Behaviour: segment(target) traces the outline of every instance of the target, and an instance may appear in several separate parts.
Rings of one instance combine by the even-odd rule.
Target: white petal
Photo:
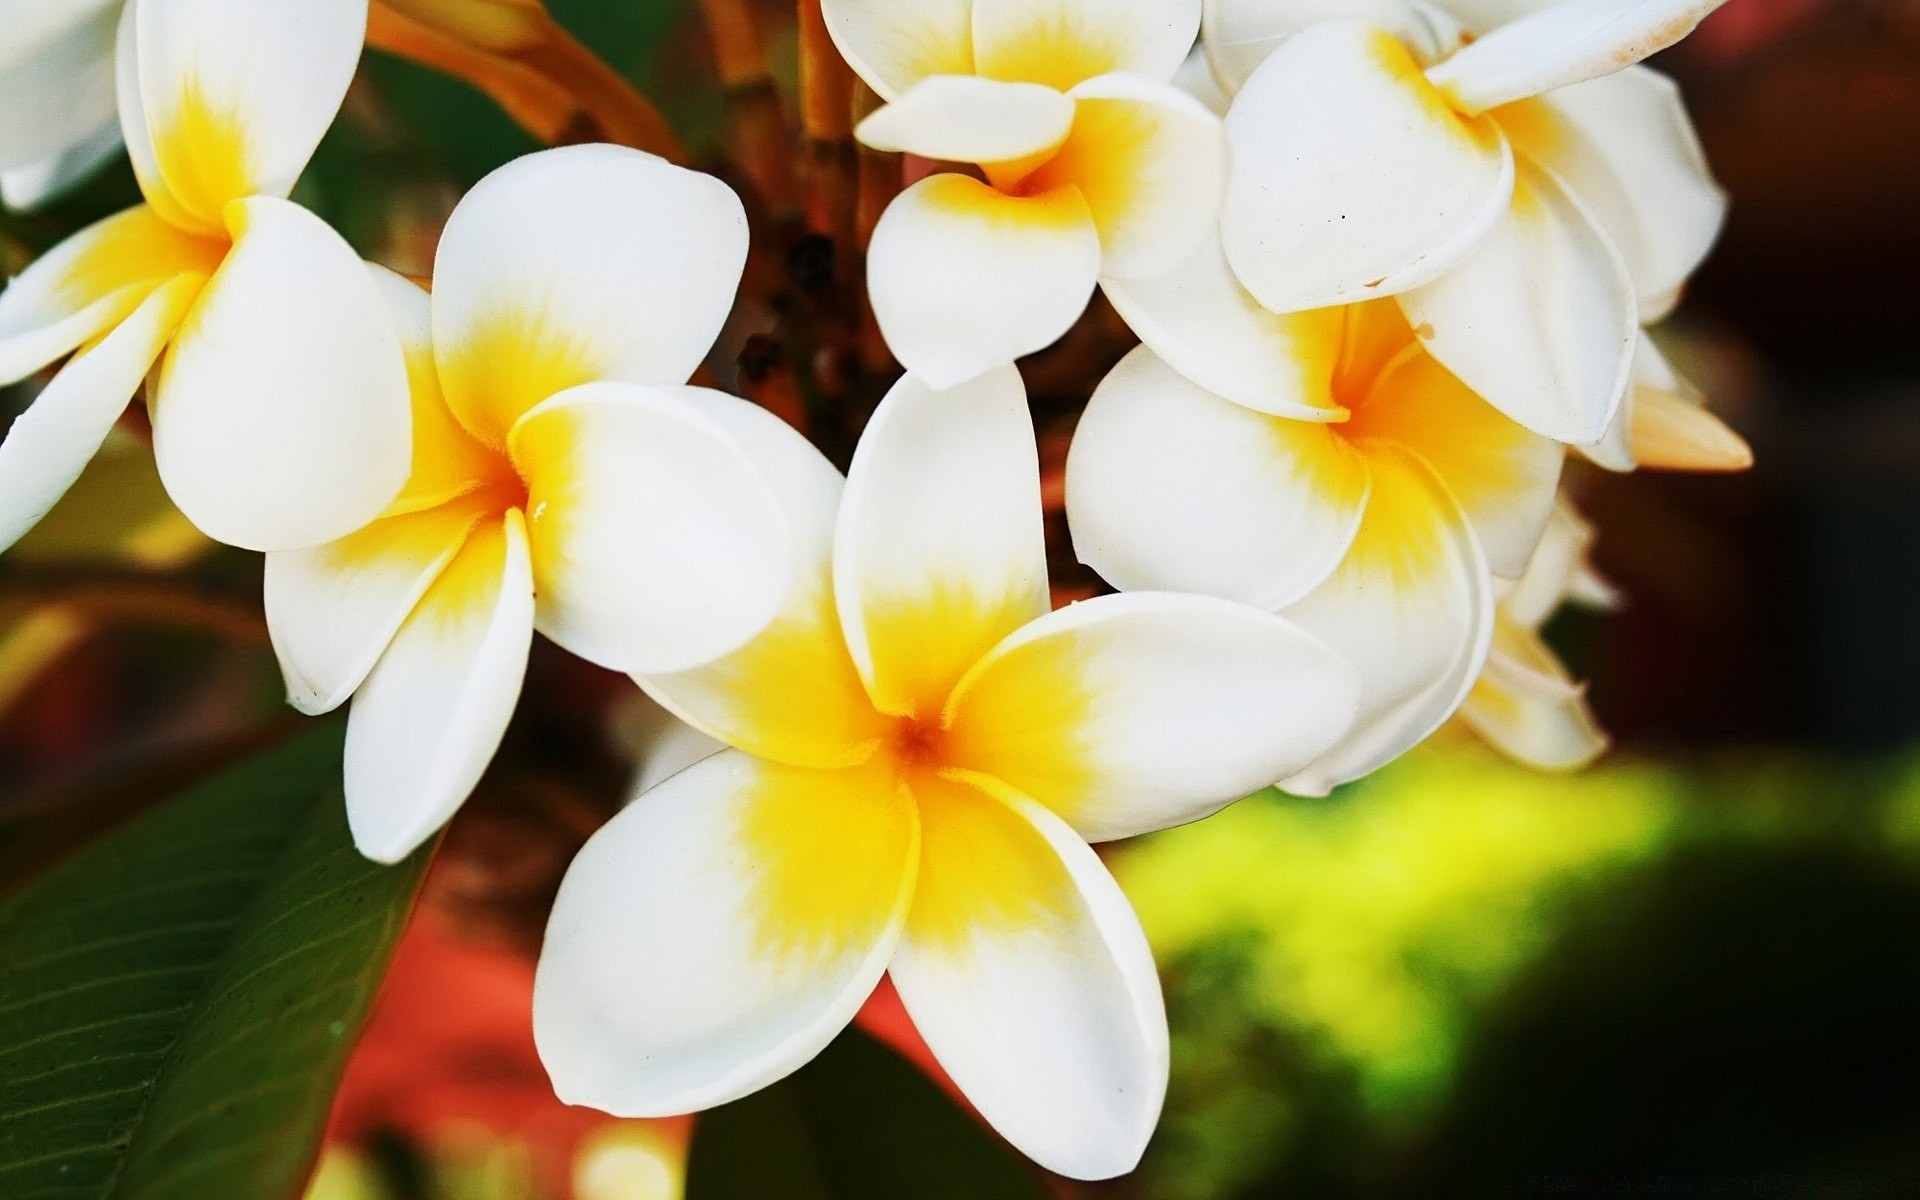
[[[42,517],[69,488],[96,453],[192,303],[200,281],[189,276],[160,286],[126,319],[71,360],[25,412],[15,419],[0,447],[0,551],[11,546]]]
[[[890,970],[902,1001],[941,1066],[985,1119],[1020,1151],[1051,1171],[1074,1178],[1103,1180],[1132,1170],[1153,1131],[1164,1099],[1169,1055],[1164,1007],[1150,951],[1129,903],[1093,852],[1056,816],[993,782],[931,779],[915,785],[923,822],[922,864],[909,923]]]
[[[21,211],[29,211],[59,199],[88,180],[123,149],[117,118],[62,153],[34,163],[0,171],[0,204]]]
[[[686,769],[728,749],[727,745],[684,721],[637,689],[619,701],[608,723],[620,753],[631,760],[635,773],[629,796],[636,798]]]
[[[833,572],[838,608],[849,648],[877,706],[899,715],[936,712],[962,674],[1004,636],[1050,609],[1037,450],[1023,383],[1010,366],[950,392],[936,394],[912,376],[903,377],[874,413],[855,454],[838,524]]]
[[[1065,89],[1105,73],[1124,72],[1158,82],[1169,80],[1194,45],[1200,28],[1202,0],[973,0],[973,37],[977,71],[992,78],[1030,80]]]
[[[1067,508],[1077,557],[1121,589],[1193,591],[1275,609],[1298,599],[1324,579],[1344,557],[1360,524],[1368,486],[1365,468],[1343,441],[1324,424],[1295,422],[1246,409],[1185,380],[1143,346],[1122,362],[1098,388],[1075,433],[1067,465]]]
[[[1726,0],[1564,0],[1491,31],[1431,70],[1428,78],[1465,112],[1478,113],[1518,100],[1619,71],[1681,40]]]
[[[920,81],[932,75],[972,74],[974,67],[971,27],[973,0],[821,0],[826,26],[838,49],[861,78],[883,98],[891,102]]]
[[[685,382],[707,355],[733,304],[747,253],[747,222],[739,198],[722,182],[643,153],[609,145],[583,145],[531,154],[495,171],[472,190],[451,216],[437,250],[433,295],[435,347],[449,404],[476,436],[500,446],[517,418],[567,387],[598,381],[674,386]]]
[[[386,517],[336,542],[315,548],[271,553],[266,556],[264,592],[265,613],[292,707],[310,716],[337,709],[361,685],[434,581],[439,577],[484,518],[480,510],[471,506],[459,511],[437,510]]]
[[[1605,751],[1609,743],[1585,701],[1583,692],[1536,634],[1502,624],[1486,669],[1459,713],[1466,724],[1500,752],[1524,764],[1545,771],[1572,771],[1585,767]]]
[[[201,230],[220,230],[226,203],[250,196],[287,197],[337,113],[359,62],[367,24],[367,0],[148,0],[129,0],[135,15],[138,93],[154,165],[166,188]]]
[[[1203,47],[1196,47],[1171,80],[1174,86],[1192,96],[1218,116],[1224,117],[1230,105],[1231,97],[1222,87],[1214,72]]]
[[[1719,234],[1728,199],[1713,178],[1677,87],[1666,77],[1642,66],[1565,88],[1501,111],[1498,117],[1520,151],[1542,162],[1585,204],[1624,259],[1634,281],[1642,324],[1662,319]]]
[[[524,524],[518,512],[509,512],[501,523],[482,525],[426,594],[356,694],[348,722],[344,781],[350,828],[361,854],[378,862],[397,862],[412,852],[448,820],[481,779],[512,716],[523,683],[533,630],[534,595]]]
[[[1503,617],[1522,629],[1537,630],[1561,605],[1571,589],[1573,580],[1586,563],[1587,554],[1594,538],[1594,529],[1563,499],[1556,504],[1535,552],[1526,569],[1501,595],[1500,606]]]
[[[258,197],[235,204],[239,234],[232,252],[203,293],[166,358],[154,399],[154,448],[161,476],[177,506],[209,537],[251,550],[293,549],[331,541],[368,523],[396,496],[408,475],[411,451],[410,410],[405,362],[389,308],[364,265],[342,238],[312,214],[286,201]]]
[[[1447,14],[1410,0],[1210,0],[1206,3],[1203,43],[1218,78],[1230,95],[1238,90],[1282,40],[1313,25],[1331,20],[1356,20],[1388,31],[1411,51],[1418,62],[1432,62],[1458,45],[1459,29]]]
[[[553,908],[534,986],[534,1035],[559,1098],[626,1117],[666,1117],[725,1103],[776,1081],[814,1057],[852,1018],[878,982],[895,947],[913,884],[919,834],[912,804],[884,771],[820,772],[778,767],[730,750],[689,768],[634,802],[591,838],[570,866]]]
[[[1093,292],[1101,266],[1101,241],[1086,201],[1076,189],[1064,188],[1038,197],[1009,197],[970,177],[942,172],[919,182],[893,201],[877,225],[869,251],[869,282],[875,315],[890,347],[908,370],[938,388],[952,388],[1054,343],[1080,318]]]
[[[1400,296],[1401,305],[1431,353],[1496,408],[1540,435],[1572,445],[1599,442],[1614,419],[1627,387],[1638,330],[1632,284],[1621,259],[1586,210],[1547,172],[1523,165],[1508,214],[1470,259],[1432,283]]]
[[[1174,271],[1150,280],[1102,280],[1103,291],[1122,317],[1147,346],[1188,379],[1248,409],[1304,421],[1329,421],[1346,415],[1329,391],[1342,324],[1335,309],[1278,315],[1262,307],[1231,272],[1217,239],[1209,239],[1199,252]]]
[[[1173,86],[1118,73],[1099,77],[1073,88],[1077,108],[1073,130],[1054,158],[1034,172],[1021,187],[1027,191],[1073,186],[1084,196],[1101,239],[1103,277],[1150,278],[1178,268],[1215,232],[1224,188],[1226,161],[1223,122],[1198,101]]]
[[[1512,153],[1492,121],[1466,121],[1450,110],[1419,73],[1418,65],[1388,32],[1348,21],[1318,25],[1285,40],[1239,93],[1226,121],[1231,163],[1222,228],[1227,256],[1237,274],[1266,307],[1281,313],[1386,296],[1426,283],[1465,259],[1505,213],[1513,185]],[[1302,113],[1328,113],[1325,120],[1302,120]]]
[[[1194,821],[1308,766],[1349,732],[1358,713],[1361,683],[1356,669],[1292,623],[1255,608],[1194,595],[1140,593],[1094,599],[1051,613],[1017,632],[985,657],[954,693],[945,748],[954,764],[998,778],[1057,813],[1090,843],[1121,839]]]
[[[792,533],[778,499],[749,456],[719,426],[681,398],[686,389],[599,382],[563,392],[524,417],[509,435],[513,460],[528,487],[529,525],[542,633],[573,653],[613,670],[632,672],[676,671],[702,665],[738,648],[765,627],[783,605],[795,573]]]
[[[0,291],[0,385],[19,381],[107,330],[132,311],[159,285],[180,274],[211,275],[225,256],[225,245],[181,234],[143,205],[101,220],[72,235],[41,256]]]
[[[997,81],[975,76],[936,76],[923,80],[893,102],[866,118],[857,129],[858,139],[870,148],[888,152],[905,152],[936,160],[973,163],[999,163],[1041,153],[1061,143],[1073,124],[1075,104],[1064,92],[1036,84]]]
[[[1413,455],[1392,445],[1372,447],[1369,457],[1374,480],[1366,519],[1348,560],[1323,586],[1284,613],[1359,667],[1362,675],[1361,717],[1355,731],[1322,760],[1282,784],[1291,791],[1316,795],[1372,772],[1424,740],[1456,712],[1480,674],[1491,641],[1495,612],[1489,573],[1470,524],[1433,471]]]
[[[18,28],[18,21],[34,22],[35,17],[0,13],[0,28],[7,28],[8,49],[0,49],[0,169],[12,169],[55,158],[90,141],[116,117],[113,43],[120,13],[109,4],[91,4],[94,10],[44,39],[32,38],[32,30]],[[37,6],[49,15],[67,6],[47,3]],[[17,59],[7,53],[15,44],[26,49]]]

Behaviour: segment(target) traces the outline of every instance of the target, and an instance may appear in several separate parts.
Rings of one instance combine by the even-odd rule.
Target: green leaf
[[[349,841],[340,789],[341,731],[335,726],[281,746],[148,812],[0,903],[0,1195],[13,1200],[279,1198],[297,1194],[311,1166],[335,1088],[416,894],[428,853],[392,869],[361,860]]]
[[[964,1112],[921,1072],[856,1030],[848,1030],[816,1060],[780,1084],[699,1117],[689,1161],[687,1200],[883,1200],[1041,1200],[1046,1195],[1032,1171],[973,1117]]]

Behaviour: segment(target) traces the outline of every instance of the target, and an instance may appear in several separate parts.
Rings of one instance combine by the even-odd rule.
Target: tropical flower
[[[1723,0],[1375,0],[1210,0],[1205,40],[1222,84],[1237,91],[1226,125],[1232,165],[1221,223],[1225,250],[1236,274],[1265,307],[1282,313],[1394,295],[1432,354],[1513,420],[1565,443],[1592,444],[1605,434],[1627,389],[1638,326],[1664,316],[1717,234],[1725,210],[1673,83],[1633,64],[1681,38]]]
[[[1347,730],[1357,694],[1351,667],[1284,619],[1216,599],[1158,594],[1100,598],[1048,614],[1037,448],[1018,374],[1008,366],[945,394],[909,375],[875,413],[846,481],[772,417],[751,410],[766,460],[814,557],[781,618],[757,641],[705,670],[642,679],[651,695],[730,747],[643,795],[588,842],[561,886],[536,980],[535,1038],[561,1097],[626,1116],[678,1113],[724,1103],[781,1078],[811,1058],[853,1018],[886,971],[943,1068],[990,1123],[1040,1164],[1074,1177],[1111,1177],[1135,1163],[1156,1121],[1167,1079],[1167,1032],[1157,978],[1136,917],[1088,844],[1190,821],[1314,759]]]
[[[344,785],[354,840],[370,859],[399,860],[441,826],[478,782],[515,708],[535,628],[570,652],[618,671],[691,669],[732,651],[764,628],[784,600],[792,574],[791,533],[776,497],[730,429],[746,402],[685,385],[727,318],[744,265],[748,234],[741,203],[723,183],[636,151],[595,144],[534,154],[501,168],[475,188],[450,217],[438,248],[432,295],[388,272],[378,275],[407,352],[414,408],[413,473],[380,520],[325,547],[268,555],[265,605],[293,704],[307,714],[329,711],[355,695],[348,726]],[[368,437],[367,454],[392,452]]]
[[[1200,22],[1200,0],[823,0],[829,31],[850,64],[888,104],[863,122],[856,133],[869,147],[977,166],[979,176],[945,171],[920,180],[894,201],[876,228],[868,255],[874,312],[889,344],[908,369],[938,389],[950,387],[1053,343],[1080,318],[1099,278],[1144,278],[1170,271],[1191,255],[1216,222],[1225,166],[1219,118],[1168,82],[1193,46]]]
[[[1116,307],[1147,340],[1097,390],[1073,440],[1066,472],[1068,514],[1078,556],[1121,589],[1173,588],[1215,595],[1284,613],[1354,662],[1364,676],[1360,719],[1349,739],[1284,786],[1312,794],[1371,772],[1429,735],[1456,710],[1482,671],[1494,623],[1493,575],[1523,571],[1552,509],[1565,449],[1506,418],[1435,359],[1392,300],[1282,316],[1267,312],[1235,281],[1216,244],[1164,280],[1106,287]]]
[[[78,350],[0,444],[0,547],[9,546],[65,492],[101,443],[152,366],[160,362],[150,401],[158,469],[175,503],[206,535],[253,550],[318,544],[365,524],[391,500],[407,477],[408,411],[404,363],[384,305],[360,260],[337,233],[285,198],[339,107],[359,57],[366,0],[132,0],[122,15],[117,47],[121,125],[147,203],[91,226],[54,248],[0,293],[0,382],[15,382]]]
[[[15,208],[29,208],[78,181],[121,145],[115,101],[114,39],[123,0],[5,0],[0,3],[0,27],[6,30],[5,44],[0,46],[0,202]]]
[[[1485,667],[1459,712],[1461,721],[1497,750],[1521,763],[1546,771],[1571,771],[1586,766],[1606,750],[1608,743],[1585,700],[1585,687],[1575,680],[1541,636],[1541,627],[1569,600],[1587,607],[1612,607],[1613,593],[1593,572],[1586,559],[1594,536],[1592,526],[1563,498],[1555,507],[1544,534],[1525,572],[1515,580],[1496,580],[1497,612],[1491,649]]]

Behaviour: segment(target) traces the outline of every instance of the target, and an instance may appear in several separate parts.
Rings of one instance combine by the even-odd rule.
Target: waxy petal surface
[[[1458,45],[1458,29],[1446,13],[1432,7],[1405,0],[1206,0],[1203,43],[1217,77],[1230,95],[1236,92],[1285,38],[1325,21],[1354,20],[1385,30],[1409,48],[1417,61],[1431,62]]]
[[[924,79],[936,75],[974,74],[972,31],[973,0],[822,0],[822,10],[831,39],[858,75],[884,99],[892,101]]]
[[[856,136],[868,147],[882,151],[910,153],[934,160],[973,163],[995,163],[1023,158],[1050,150],[1065,138],[1074,121],[1075,103],[1066,93],[1038,84],[1005,82],[974,76],[930,76],[859,124]]]
[[[978,72],[991,78],[1039,82],[1064,90],[1101,75],[1122,71],[1161,83],[1171,78],[1194,45],[1201,25],[1201,0],[973,0],[973,47]]]

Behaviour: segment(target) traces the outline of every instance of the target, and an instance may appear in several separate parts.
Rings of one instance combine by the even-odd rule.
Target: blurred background
[[[880,996],[853,1035],[787,1086],[695,1123],[616,1123],[553,1100],[526,1032],[532,956],[564,862],[623,799],[651,716],[623,682],[540,647],[507,750],[449,835],[339,1102],[315,1200],[626,1200],[678,1196],[904,1197],[889,1162],[933,1156],[957,1196],[1449,1198],[1542,1195],[1920,1196],[1920,585],[1920,1],[1734,0],[1656,65],[1680,78],[1733,211],[1720,247],[1664,334],[1676,361],[1756,449],[1756,469],[1735,477],[1582,474],[1578,496],[1600,531],[1595,564],[1626,598],[1615,614],[1567,613],[1549,629],[1617,744],[1595,768],[1571,777],[1542,777],[1456,734],[1324,802],[1261,796],[1203,824],[1112,849],[1109,859],[1139,908],[1162,963],[1174,1040],[1173,1083],[1163,1127],[1138,1175],[1104,1186],[1065,1185],[1011,1164],[929,1078],[896,1007]],[[258,562],[207,546],[166,505],[134,429],[22,547],[0,559],[0,882],[22,878],[126,816],[144,797],[290,725],[258,607]],[[424,275],[439,224],[466,186],[536,143],[466,84],[373,52],[300,194],[373,258]],[[755,98],[720,89],[698,7],[675,0],[551,0],[554,17],[660,103],[702,162],[750,188],[756,159],[727,120]],[[786,241],[785,276],[743,308],[720,367],[734,386],[760,385],[806,345],[803,316],[820,246]],[[137,194],[125,164],[41,214],[0,213],[0,252],[10,267]],[[1080,395],[1049,395],[1050,379],[1097,380],[1039,362],[1035,390],[1063,436]],[[791,7],[767,6],[770,62],[791,63]],[[0,420],[26,405],[32,384],[0,393]]]

